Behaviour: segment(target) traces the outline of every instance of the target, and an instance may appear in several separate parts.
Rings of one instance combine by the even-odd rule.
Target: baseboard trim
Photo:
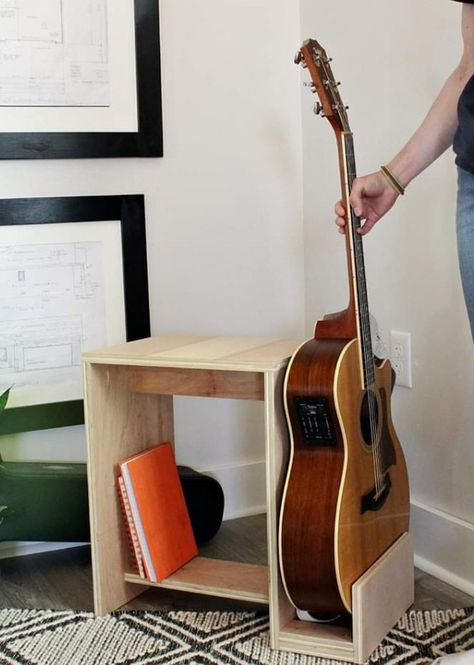
[[[415,567],[424,572],[444,582],[461,591],[474,597],[474,583],[462,578],[447,570],[415,554],[414,560],[415,562]]]
[[[415,565],[421,570],[437,578],[470,595],[474,596],[474,567],[472,557],[474,550],[474,524],[426,504],[413,498],[411,504],[411,530],[414,536],[415,548]]]
[[[266,511],[266,494],[265,461],[263,460],[244,461],[229,465],[209,467],[201,471],[217,479],[223,489],[225,498],[224,515],[223,519],[226,520],[259,514]]]

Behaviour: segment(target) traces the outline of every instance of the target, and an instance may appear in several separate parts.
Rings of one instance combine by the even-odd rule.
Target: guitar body
[[[304,343],[293,356],[287,371],[285,391],[285,407],[291,439],[291,455],[283,497],[280,519],[280,562],[283,581],[288,597],[297,608],[315,613],[332,615],[351,610],[351,586],[408,528],[409,496],[405,459],[391,420],[390,405],[392,374],[388,360],[375,368],[375,380],[371,391],[372,409],[376,414],[376,425],[371,438],[367,430],[367,391],[361,387],[361,368],[357,339],[314,339]],[[374,445],[379,452],[376,465],[383,484],[377,489],[374,485]]]

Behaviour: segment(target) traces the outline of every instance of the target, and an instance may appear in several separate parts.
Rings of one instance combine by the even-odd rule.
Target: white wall
[[[145,193],[152,332],[280,336],[303,335],[304,308],[301,135],[301,113],[297,74],[291,60],[299,40],[298,7],[283,0],[209,0],[205,3],[190,3],[183,0],[161,0],[161,35],[165,155],[162,159],[133,159],[0,162],[1,197],[10,197]],[[255,510],[264,503],[263,433],[257,424],[260,406],[213,401],[176,400],[178,461],[213,470],[229,481],[228,514],[240,511],[249,476],[257,488],[247,509]],[[1,438],[0,449],[5,459],[85,459],[83,428],[70,428]]]
[[[419,565],[472,592],[474,588],[474,408],[474,376],[473,351],[458,273],[454,225],[455,203],[455,170],[451,151],[409,186],[405,196],[365,240],[365,248],[370,304],[388,348],[390,329],[412,332],[413,369],[413,389],[396,387],[393,397],[394,422],[407,457],[413,503],[412,520]],[[366,0],[341,5],[327,0],[301,0],[302,38],[315,37],[333,58],[332,66],[336,78],[342,81],[340,92],[349,109],[360,174],[375,171],[395,154],[417,126],[460,56],[460,7],[452,2],[434,3],[430,0],[401,0],[395,3]],[[335,142],[330,124],[312,115],[312,95],[306,88],[302,94],[304,170],[304,190],[307,332],[311,331],[313,322],[326,313],[344,308],[347,304],[344,241],[334,230],[333,208],[339,192]]]
[[[152,331],[297,336],[303,334],[306,290],[306,333],[310,334],[314,320],[345,306],[346,287],[343,240],[334,232],[332,207],[339,192],[334,138],[327,122],[312,116],[312,94],[305,88],[300,101],[299,74],[291,59],[302,39],[313,36],[334,56],[333,69],[343,83],[341,93],[350,107],[360,174],[376,168],[391,157],[419,122],[459,54],[459,8],[452,2],[360,0],[343,6],[326,0],[301,0],[301,26],[296,4],[278,0],[210,0],[205,3],[161,0],[161,18],[165,153],[164,159],[137,159],[0,162],[1,197],[145,193],[146,201]],[[409,463],[417,551],[421,564],[469,590],[473,584],[474,498],[472,441],[474,428],[474,379],[472,349],[458,278],[453,225],[455,182],[452,156],[448,154],[410,186],[405,198],[365,241],[370,304],[386,340],[390,328],[412,332],[414,364],[414,389],[395,388],[393,417]],[[176,402],[178,458],[199,468],[211,468],[230,487],[229,514],[237,514],[246,498],[245,510],[257,509],[263,500],[262,447],[259,405],[182,399]],[[7,459],[84,459],[82,427],[45,433],[2,438],[1,451]],[[304,143],[304,234],[301,205],[301,139]]]

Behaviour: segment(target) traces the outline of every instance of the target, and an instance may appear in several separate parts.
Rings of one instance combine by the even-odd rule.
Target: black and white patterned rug
[[[220,664],[237,665],[341,665],[340,661],[331,660],[271,650],[268,643],[268,615],[242,612],[195,612],[185,611],[153,612],[139,611],[114,613],[98,619],[90,612],[35,610],[11,610],[0,610],[0,665],[141,665],[186,663],[200,665]],[[474,648],[474,608],[442,611],[409,611],[400,621],[369,659],[368,665],[426,665],[440,655]]]

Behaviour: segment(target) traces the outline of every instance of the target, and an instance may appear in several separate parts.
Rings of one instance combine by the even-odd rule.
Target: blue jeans
[[[459,263],[466,305],[470,322],[472,335],[474,341],[474,175],[458,167],[457,221],[457,236]]]

